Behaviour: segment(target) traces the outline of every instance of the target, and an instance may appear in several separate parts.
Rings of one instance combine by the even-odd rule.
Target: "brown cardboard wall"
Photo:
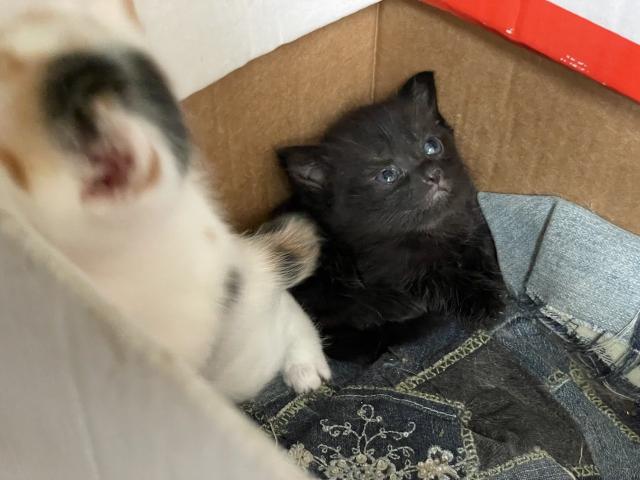
[[[232,221],[241,229],[263,220],[270,209],[286,196],[286,183],[274,160],[273,146],[311,140],[321,134],[326,125],[347,109],[390,94],[411,74],[426,69],[436,70],[442,111],[456,129],[459,145],[481,189],[504,192],[557,194],[588,207],[621,226],[640,233],[640,203],[636,197],[636,186],[640,184],[640,106],[580,75],[480,28],[412,0],[384,0],[380,6],[371,7],[285,46],[253,62],[186,100],[184,106],[196,139],[207,157],[206,163]]]
[[[370,101],[372,92],[377,11],[377,6],[362,11],[302,38],[250,63],[203,90],[189,97],[183,105],[196,142],[204,153],[206,169],[233,224],[240,229],[252,226],[265,219],[270,210],[287,197],[286,180],[275,162],[274,147],[307,140],[320,134],[326,125],[350,108]]]

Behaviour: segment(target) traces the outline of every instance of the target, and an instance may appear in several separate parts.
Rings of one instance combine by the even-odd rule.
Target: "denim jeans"
[[[512,297],[501,320],[491,329],[469,331],[455,318],[436,318],[432,327],[404,344],[394,346],[368,367],[342,362],[332,362],[333,382],[312,393],[296,397],[278,378],[245,408],[302,469],[327,479],[552,479],[597,478],[617,480],[640,480],[640,414],[638,410],[638,312],[640,308],[640,239],[609,224],[584,209],[555,198],[488,194],[480,194],[481,205],[494,236],[501,268]]]

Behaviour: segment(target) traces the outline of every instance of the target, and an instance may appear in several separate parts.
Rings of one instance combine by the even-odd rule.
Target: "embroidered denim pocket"
[[[569,470],[576,466],[593,465],[592,455],[575,420],[546,388],[541,387],[541,381],[530,373],[516,357],[500,342],[494,340],[492,335],[478,331],[457,347],[420,372],[406,378],[396,386],[397,390],[413,393],[436,393],[452,400],[462,402],[471,413],[465,426],[471,431],[468,452],[475,451],[479,459],[476,472],[487,472],[517,458],[524,458],[537,450],[548,452],[553,459]],[[558,473],[566,474],[561,466]],[[528,341],[526,336],[522,341]]]
[[[295,462],[303,468],[317,474],[320,478],[337,479],[384,479],[395,480],[417,478],[440,480],[464,479],[467,466],[478,460],[464,449],[470,434],[465,426],[467,414],[462,404],[447,401],[432,395],[407,393],[376,387],[346,387],[338,393],[316,397],[303,405],[292,402],[265,427],[277,435]]]

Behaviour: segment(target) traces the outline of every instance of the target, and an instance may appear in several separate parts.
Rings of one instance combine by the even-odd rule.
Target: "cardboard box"
[[[442,111],[455,127],[459,146],[481,189],[500,192],[556,194],[589,208],[622,227],[640,233],[640,204],[637,200],[637,187],[640,183],[640,105],[578,73],[473,24],[413,0],[386,0],[304,37],[254,61],[186,99],[184,105],[195,136],[204,153],[209,171],[233,223],[241,229],[253,226],[265,218],[272,207],[287,197],[287,184],[276,163],[273,147],[313,139],[321,135],[326,126],[348,109],[389,95],[410,75],[421,70],[436,70]]]
[[[184,107],[207,168],[232,221],[240,229],[256,226],[289,192],[272,150],[277,146],[315,139],[346,110],[390,95],[409,75],[421,70],[437,71],[441,109],[457,130],[460,147],[481,189],[505,192],[557,194],[591,208],[621,226],[640,234],[640,205],[636,198],[640,175],[640,105],[564,67],[480,28],[413,0],[386,0],[259,58],[185,100]],[[298,479],[308,478],[279,455],[272,441],[213,391],[205,381],[127,327],[127,323],[101,301],[76,271],[8,218],[0,217],[0,271],[7,272],[0,298],[6,317],[0,325],[1,386],[0,407],[5,422],[0,440],[1,478],[25,480],[93,478],[110,479]]]
[[[640,84],[637,80],[640,75],[640,13],[635,2],[626,0],[613,0],[604,5],[592,1],[570,0],[515,0],[507,2],[492,0],[478,0],[471,2],[464,0],[421,0],[472,21],[483,25],[511,40],[533,49],[564,65],[620,92],[640,102]]]

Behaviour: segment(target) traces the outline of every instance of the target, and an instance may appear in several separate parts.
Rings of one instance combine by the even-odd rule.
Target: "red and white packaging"
[[[539,52],[635,100],[640,102],[640,2],[635,0],[422,0],[426,3],[451,12],[466,19],[479,23],[509,39]]]

